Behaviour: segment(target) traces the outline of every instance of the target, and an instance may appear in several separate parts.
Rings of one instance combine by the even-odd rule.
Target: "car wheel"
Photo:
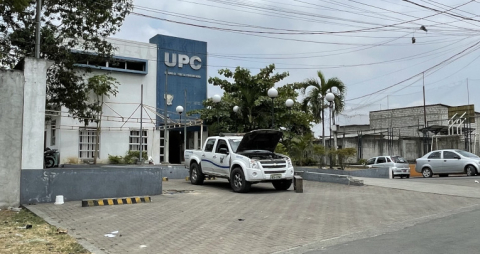
[[[54,167],[55,162],[53,158],[46,158],[45,160],[45,164],[46,168],[50,168]]]
[[[205,177],[202,172],[201,173],[200,166],[196,163],[192,163],[190,167],[190,180],[192,184],[197,185],[202,185],[204,182]]]
[[[433,174],[432,170],[428,168],[424,168],[422,171],[422,174],[424,178],[429,178],[433,176]]]
[[[406,175],[407,180],[409,177],[410,179],[410,175]]]
[[[244,193],[249,191],[251,186],[251,183],[246,181],[243,171],[241,168],[237,167],[231,172],[230,183],[231,186],[234,192]]]
[[[292,180],[281,180],[277,181],[273,181],[272,184],[276,190],[285,190],[289,189],[292,183]]]
[[[396,177],[394,176],[396,175],[392,174],[392,179]]]
[[[466,172],[467,176],[475,176],[477,173],[475,167],[471,166],[473,165],[468,165],[466,168]]]

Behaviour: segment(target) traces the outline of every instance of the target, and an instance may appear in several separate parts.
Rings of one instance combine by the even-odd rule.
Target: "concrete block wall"
[[[20,187],[21,165],[22,154],[21,152],[23,116],[22,118],[24,79],[22,71],[0,71],[0,160],[0,208],[5,208],[10,206],[15,207],[20,205]]]
[[[391,126],[396,127],[395,135],[399,131],[400,136],[417,136],[422,134],[418,132],[418,126],[423,127],[424,123],[424,109],[422,105],[417,107],[413,107],[375,111],[370,111],[369,116],[371,129],[386,129]],[[448,107],[444,105],[426,105],[426,117],[428,125],[447,125],[448,113]]]

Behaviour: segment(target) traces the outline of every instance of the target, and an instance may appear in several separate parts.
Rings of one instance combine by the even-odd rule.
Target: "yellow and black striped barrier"
[[[163,176],[162,181],[168,181],[168,177],[164,177]]]
[[[131,204],[142,203],[147,203],[151,202],[151,198],[148,196],[144,196],[146,197],[133,197],[119,198],[99,199],[92,199],[82,200],[82,207],[100,206],[113,205]]]

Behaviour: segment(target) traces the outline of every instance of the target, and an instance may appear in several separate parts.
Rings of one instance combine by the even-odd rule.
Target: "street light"
[[[178,106],[176,107],[176,111],[180,116],[180,128],[182,124],[181,118],[182,112],[183,114],[184,108],[182,106]],[[184,131],[184,137],[185,149],[186,147],[186,131]],[[183,146],[181,146],[180,156],[181,156],[180,161],[182,161],[182,160],[181,157],[182,158],[181,154],[183,150]]]
[[[238,132],[238,128],[236,124],[237,124],[237,112],[238,112],[240,108],[239,106],[235,106],[233,107],[233,111],[235,114],[235,126],[236,132]]]
[[[213,102],[216,104],[218,104],[221,100],[221,96],[217,94],[215,94],[212,98]],[[218,130],[220,130],[219,123],[218,111],[218,107],[216,107],[217,119],[217,126]]]
[[[274,125],[274,100],[278,95],[278,91],[273,87],[269,89],[267,93],[268,95],[272,100],[272,129],[275,128]]]
[[[290,118],[291,116],[291,111],[293,104],[294,106],[294,101],[291,99],[287,99],[285,103],[285,105],[288,109],[289,107]],[[291,119],[290,120],[291,122]]]
[[[330,124],[329,122],[330,127],[330,131],[329,136],[330,134],[329,143],[329,147],[331,150],[332,144],[332,114],[333,102],[335,98],[335,96],[333,93],[329,92],[330,93],[327,93],[325,97],[328,102],[329,102],[330,114]],[[334,167],[333,166],[332,156],[330,152],[330,168]]]

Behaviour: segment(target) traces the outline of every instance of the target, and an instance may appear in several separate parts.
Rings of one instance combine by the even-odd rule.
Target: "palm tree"
[[[343,111],[345,105],[344,96],[346,89],[346,87],[344,83],[336,77],[328,79],[328,81],[325,81],[325,77],[321,71],[317,71],[318,79],[312,78],[306,80],[295,85],[296,89],[300,89],[302,94],[306,95],[302,103],[302,109],[306,112],[312,113],[315,124],[322,123],[322,138],[324,148],[325,146],[325,140],[324,111],[329,105],[324,102],[324,99],[327,93],[331,92],[335,94],[333,113],[339,113]]]

